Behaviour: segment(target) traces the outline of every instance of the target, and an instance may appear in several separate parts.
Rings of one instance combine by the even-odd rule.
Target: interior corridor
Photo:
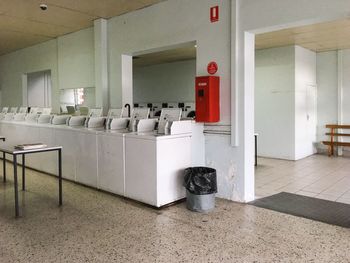
[[[317,154],[298,161],[291,161],[263,158],[259,158],[255,172],[256,198],[260,198],[282,192],[287,192],[334,201],[350,204],[350,157],[329,157],[326,155]]]

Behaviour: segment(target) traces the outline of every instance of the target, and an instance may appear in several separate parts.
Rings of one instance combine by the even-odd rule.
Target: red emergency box
[[[196,77],[195,87],[196,107],[196,122],[204,122],[208,123],[213,122],[220,122],[220,98],[219,94],[220,86],[220,78],[217,76],[204,76],[202,77]]]

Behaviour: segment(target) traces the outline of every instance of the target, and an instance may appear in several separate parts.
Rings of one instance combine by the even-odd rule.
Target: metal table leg
[[[3,153],[3,181],[5,184],[6,180],[6,155],[4,151]]]
[[[255,165],[256,167],[258,162],[257,153],[257,135],[254,135],[255,139]]]
[[[22,190],[25,191],[25,154],[22,154]]]
[[[62,203],[62,153],[60,148],[58,151],[58,164],[59,168],[58,166],[59,172],[58,176],[59,178],[59,204],[61,207]]]
[[[19,212],[18,195],[18,187],[17,170],[17,156],[15,155],[13,155],[13,161],[14,177],[14,182],[15,198],[15,216],[17,217],[19,216]]]

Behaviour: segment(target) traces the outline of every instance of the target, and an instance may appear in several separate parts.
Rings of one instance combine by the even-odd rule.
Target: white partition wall
[[[299,46],[287,46],[289,47],[273,48],[256,51],[255,82],[255,130],[259,135],[259,143],[258,152],[259,156],[293,160],[297,160],[311,155],[316,152],[317,101],[316,68],[316,53]]]
[[[256,50],[255,69],[255,132],[259,134],[259,156],[294,160],[295,146],[295,107],[294,103],[295,85],[295,46],[275,48],[260,50]]]

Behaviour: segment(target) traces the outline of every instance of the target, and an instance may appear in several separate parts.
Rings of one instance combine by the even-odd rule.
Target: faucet
[[[128,104],[126,104],[123,106],[128,108],[128,116],[130,119],[131,115],[130,111],[131,107],[130,104],[126,103]]]

